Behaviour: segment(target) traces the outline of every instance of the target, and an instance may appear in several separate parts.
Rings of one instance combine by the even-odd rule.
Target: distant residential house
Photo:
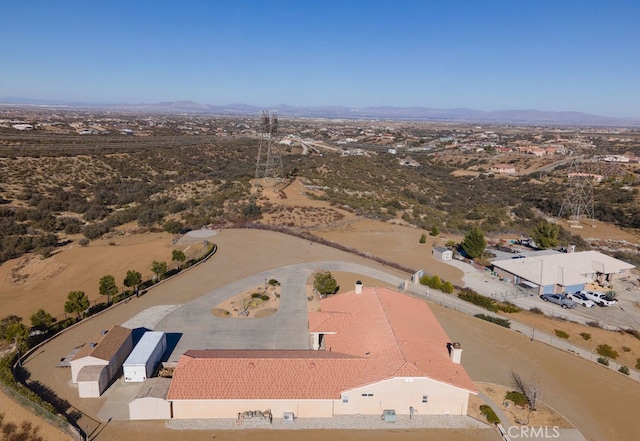
[[[516,172],[516,168],[514,165],[510,164],[493,164],[489,169],[489,171],[494,173],[509,174],[515,174]]]
[[[521,284],[536,290],[540,294],[547,294],[569,292],[577,292],[583,289],[586,283],[597,282],[603,284],[611,283],[615,278],[627,278],[635,266],[596,251],[584,251],[565,253],[541,254],[530,257],[492,261],[494,271],[502,278],[516,284]]]

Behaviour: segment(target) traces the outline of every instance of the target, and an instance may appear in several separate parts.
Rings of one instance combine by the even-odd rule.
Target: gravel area
[[[133,317],[122,324],[121,326],[132,329],[140,328],[155,329],[156,325],[168,314],[174,311],[182,305],[159,305],[157,306],[152,306],[137,314]]]
[[[194,419],[170,420],[165,423],[166,428],[177,430],[222,430],[259,429],[292,430],[312,429],[335,430],[354,429],[358,430],[377,429],[460,429],[484,429],[492,427],[471,417],[467,416],[437,415],[413,415],[410,420],[409,415],[397,415],[397,422],[386,422],[376,415],[340,415],[329,418],[303,418],[297,419],[293,422],[285,422],[280,418],[274,418],[271,425],[268,421],[257,419],[253,421],[245,418],[243,426],[236,424],[236,419]]]

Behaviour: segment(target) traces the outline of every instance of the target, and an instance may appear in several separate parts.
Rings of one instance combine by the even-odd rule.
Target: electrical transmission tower
[[[570,186],[565,196],[565,199],[556,218],[560,220],[564,216],[568,217],[568,222],[577,226],[583,218],[590,219],[593,227],[594,225],[594,210],[593,187],[594,182],[599,179],[598,167],[580,167],[579,160],[573,159],[570,165],[568,176],[570,182]]]
[[[276,137],[278,132],[278,119],[275,111],[270,116],[267,111],[263,111],[261,116],[260,127],[260,136],[256,170],[256,178],[277,178],[283,176],[283,164],[279,145],[276,141]]]

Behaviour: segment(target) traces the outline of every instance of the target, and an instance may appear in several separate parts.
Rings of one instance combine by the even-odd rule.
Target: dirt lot
[[[640,421],[630,416],[640,392],[640,385],[619,374],[544,345],[529,340],[515,333],[444,308],[433,306],[434,311],[452,339],[464,343],[463,363],[474,380],[508,385],[508,370],[515,367],[525,373],[533,372],[540,377],[544,388],[542,400],[563,414],[590,440],[612,440],[633,439],[640,430]],[[78,331],[59,337],[29,361],[28,367],[34,377],[49,385],[62,397],[95,415],[104,400],[78,400],[77,391],[69,386],[69,372],[53,367],[71,348],[84,342],[83,337],[132,316],[152,305],[181,303],[197,297],[210,290],[259,271],[295,263],[318,260],[344,260],[362,262],[394,272],[378,264],[319,245],[271,232],[251,230],[225,230],[215,238],[220,250],[211,261],[155,288],[149,294],[80,325]],[[171,261],[171,236],[166,234],[152,233],[93,242],[88,248],[70,246],[38,267],[38,263],[27,262],[24,267],[29,275],[26,281],[12,282],[11,271],[21,264],[19,259],[0,265],[0,317],[12,313],[27,317],[41,306],[54,314],[62,309],[68,290],[84,289],[91,299],[96,299],[99,277],[112,273],[120,281],[129,269],[136,269],[149,277],[151,260]],[[334,224],[316,228],[317,235],[415,269],[423,269],[459,284],[462,275],[458,270],[432,258],[431,242],[442,243],[448,238],[428,236],[428,244],[418,244],[422,231],[416,228],[345,217]],[[143,433],[160,441],[182,437],[195,440],[216,439],[328,439],[412,439],[471,440],[495,439],[494,434],[465,431],[406,431],[362,432],[314,431],[278,433],[265,431],[221,432],[170,432],[160,422],[111,423],[97,427],[99,440],[136,440]],[[294,205],[305,203],[301,187],[288,187],[286,201]],[[338,274],[337,278],[342,290],[351,290],[357,274]],[[578,330],[566,329],[572,338],[580,338]],[[596,329],[591,332],[596,341]],[[376,281],[366,280],[367,285]]]

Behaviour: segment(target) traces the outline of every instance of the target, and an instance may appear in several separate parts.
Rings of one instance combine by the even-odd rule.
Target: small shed
[[[452,260],[453,256],[453,252],[449,249],[444,247],[439,246],[435,246],[432,250],[432,254],[433,254],[435,258],[444,261],[448,261]]]
[[[143,335],[123,365],[124,382],[141,382],[151,377],[167,346],[165,332],[147,331]]]
[[[78,374],[77,380],[79,397],[82,398],[99,398],[109,384],[108,367],[107,365],[87,365],[82,368]]]
[[[146,380],[141,384],[133,400],[128,403],[129,411],[129,419],[134,420],[171,419],[172,415],[170,402],[166,400],[171,381],[170,378],[155,377]]]

